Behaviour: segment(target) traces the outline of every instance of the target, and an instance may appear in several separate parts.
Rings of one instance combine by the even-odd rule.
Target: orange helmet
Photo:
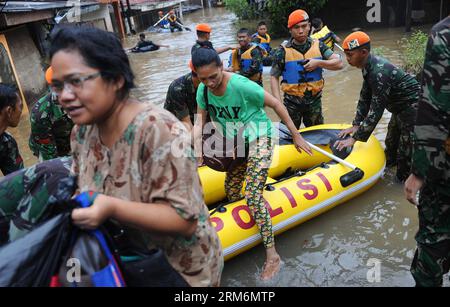
[[[196,26],[196,30],[199,31],[209,33],[211,33],[212,29],[211,28],[208,24],[204,23],[200,24],[199,24]]]
[[[49,84],[53,83],[52,82],[53,71],[51,65],[46,71],[45,76],[46,82]]]
[[[370,37],[365,33],[361,31],[356,31],[347,36],[343,42],[343,49],[347,51],[354,50],[359,48],[370,43]]]
[[[309,19],[309,17],[306,11],[300,9],[296,10],[289,15],[288,24],[288,28],[290,29],[295,25],[301,22],[310,20]]]

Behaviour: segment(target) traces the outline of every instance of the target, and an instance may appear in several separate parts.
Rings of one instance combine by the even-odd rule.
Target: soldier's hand
[[[348,147],[349,147],[353,146],[356,141],[356,140],[352,138],[350,138],[343,140],[339,140],[335,142],[334,147],[339,151]]]
[[[412,204],[418,206],[417,197],[417,192],[422,188],[423,184],[423,180],[413,174],[411,174],[407,179],[405,182],[404,187],[404,191],[406,199]]]
[[[304,69],[309,72],[314,70],[320,67],[321,60],[315,59],[308,59],[308,62],[304,65]]]
[[[357,131],[359,127],[360,126],[355,126],[348,128],[340,131],[340,133],[338,135],[339,138],[343,138],[349,135],[351,135]]]

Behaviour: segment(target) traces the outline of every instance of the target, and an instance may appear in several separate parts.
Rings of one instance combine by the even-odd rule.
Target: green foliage
[[[235,13],[238,18],[241,19],[246,19],[251,18],[249,12],[251,12],[249,3],[245,0],[225,0],[225,4],[226,8]]]
[[[293,11],[300,8],[306,10],[309,15],[313,15],[326,4],[327,0],[266,0],[262,8],[259,4],[250,5],[247,0],[225,0],[226,7],[235,13],[239,19],[261,19],[263,18],[268,20],[270,25],[270,33],[276,36],[284,35],[285,37],[288,33],[287,24],[289,14]]]
[[[423,67],[428,36],[427,34],[419,30],[413,32],[409,38],[402,38],[399,42],[402,51],[402,55],[403,67],[406,71],[417,76],[421,74]]]
[[[292,0],[288,1],[282,0],[267,0],[267,6],[268,18],[270,19],[272,26],[271,30],[274,34],[281,35],[286,35],[288,32],[287,24],[289,15],[292,12],[297,9],[304,9],[310,16],[314,14],[326,4],[327,0]]]

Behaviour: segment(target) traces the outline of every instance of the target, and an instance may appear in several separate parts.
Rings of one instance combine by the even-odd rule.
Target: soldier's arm
[[[50,114],[46,112],[46,116],[40,116],[44,113],[40,112],[35,112],[38,110],[33,110],[30,117],[31,127],[31,132],[29,140],[29,146],[34,155],[43,159],[43,160],[47,160],[52,159],[57,157],[57,149],[55,139],[52,130],[52,124],[50,118],[49,119]]]
[[[330,70],[339,70],[343,68],[343,63],[342,59],[340,55],[335,53],[326,45],[322,42],[319,43],[319,48],[321,52],[323,60],[318,60],[319,62],[319,67]]]
[[[273,53],[273,58],[272,67],[270,73],[271,77],[270,78],[272,95],[280,101],[282,101],[281,99],[280,88],[280,82],[279,80],[283,72],[285,64],[284,61],[285,56],[285,52],[283,47],[278,47]]]
[[[368,114],[372,97],[372,93],[371,89],[366,80],[364,80],[360,94],[360,97],[357,106],[355,118],[352,123],[353,126],[359,126],[364,119],[365,119]]]
[[[437,33],[429,37],[426,53],[426,57],[423,70],[422,86],[417,115],[416,125],[414,131],[414,141],[412,159],[412,173],[421,178],[426,178],[433,181],[442,178],[442,174],[445,170],[446,156],[450,154],[450,93],[443,90],[450,87],[450,78],[448,74],[448,60],[450,57],[450,50],[447,44],[449,37],[444,37],[443,33]]]
[[[364,120],[360,123],[358,130],[354,133],[352,137],[357,141],[366,142],[374,130],[382,116],[385,108],[385,104],[382,99],[376,96],[375,95],[372,99],[368,113]]]
[[[251,54],[252,58],[251,64],[249,69],[245,71],[242,70],[238,73],[248,78],[256,74],[260,73],[260,68],[262,64],[263,58],[260,48],[257,47],[252,50]]]
[[[23,160],[20,154],[18,146],[16,141],[11,135],[7,134],[7,140],[6,144],[1,144],[3,145],[1,149],[1,155],[0,168],[3,174],[6,175],[13,172],[24,168]]]
[[[167,93],[165,102],[164,104],[164,108],[173,114],[181,121],[186,117],[188,117],[190,122],[189,110],[185,101],[185,98],[183,94],[183,88],[182,84],[171,84]]]

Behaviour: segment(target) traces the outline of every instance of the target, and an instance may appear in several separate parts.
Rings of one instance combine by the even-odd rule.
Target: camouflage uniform
[[[191,49],[191,56],[197,50],[201,48],[206,48],[215,50],[214,49],[213,44],[209,41],[199,41],[197,40],[193,47]]]
[[[450,261],[450,46],[450,17],[448,17],[433,27],[427,45],[422,83],[422,89],[416,125],[414,131],[414,142],[412,160],[412,173],[425,181],[420,194],[418,210],[419,214],[419,229],[415,238],[417,242],[417,250],[411,267],[411,271],[417,286],[442,286],[442,275],[449,271]]]
[[[25,234],[37,223],[41,221],[49,203],[59,201],[70,199],[75,190],[76,184],[75,178],[69,176],[72,162],[72,157],[64,157],[43,162],[10,174],[0,180],[0,244],[17,239]]]
[[[5,176],[8,174],[20,169],[24,168],[23,160],[20,154],[17,143],[13,137],[6,131],[2,134],[0,134],[0,169]]]
[[[305,127],[321,124],[324,122],[322,111],[321,92],[318,95],[312,96],[311,92],[306,92],[304,97],[290,95],[285,93],[284,96],[284,104],[286,107],[292,120],[297,128],[299,128],[303,120]],[[280,46],[279,48],[275,49],[272,56],[273,62],[271,72],[271,76],[277,77],[281,77],[285,68],[285,52],[284,48]],[[286,47],[292,47],[301,53],[304,54],[311,48],[313,40],[312,38],[308,38],[307,42],[301,46],[294,43],[292,38],[287,44]],[[320,41],[319,48],[323,58],[328,59],[332,56],[333,52],[322,42]]]
[[[194,86],[192,79],[192,73],[189,73],[173,81],[170,85],[167,94],[165,103],[164,108],[172,113],[180,120],[181,120],[187,116],[191,116],[190,117],[192,124],[194,124],[194,116],[197,111],[197,107],[196,96],[197,90]]]
[[[274,50],[269,45],[267,49],[266,48],[267,53],[263,58],[263,65],[266,66],[271,66],[272,64],[272,53]],[[252,35],[252,42],[259,45],[261,43],[261,39],[262,38],[258,37],[258,33],[256,33]]]
[[[43,160],[47,160],[55,158],[59,156],[65,156],[70,154],[70,136],[73,125],[74,125],[72,121],[56,100],[52,98],[52,94],[48,94],[41,98],[34,106],[31,112],[30,118],[31,126],[31,134],[29,140],[29,146],[34,155]]]
[[[258,84],[262,87],[263,87],[262,76],[261,68],[263,63],[263,58],[264,58],[262,49],[258,46],[251,51],[251,58],[252,56],[251,64],[248,70],[242,71],[244,70],[239,70],[239,74],[246,77],[250,79],[253,75],[259,74],[260,76],[259,80],[255,81]],[[241,56],[247,49],[243,50],[240,47],[237,52],[238,52],[237,56],[239,64],[240,62],[241,64]],[[250,49],[251,45],[249,45]]]
[[[359,129],[354,133],[353,138],[357,141],[366,142],[377,125],[383,114],[385,109],[392,113],[391,121],[394,120],[400,132],[399,142],[397,156],[397,178],[401,181],[405,181],[410,172],[411,165],[412,135],[417,109],[417,105],[420,88],[419,84],[415,78],[392,64],[387,60],[381,57],[369,55],[368,61],[362,72],[364,80],[359,100],[353,125],[358,125]],[[389,124],[390,129],[396,125]],[[387,132],[392,135],[396,133],[395,132]]]

